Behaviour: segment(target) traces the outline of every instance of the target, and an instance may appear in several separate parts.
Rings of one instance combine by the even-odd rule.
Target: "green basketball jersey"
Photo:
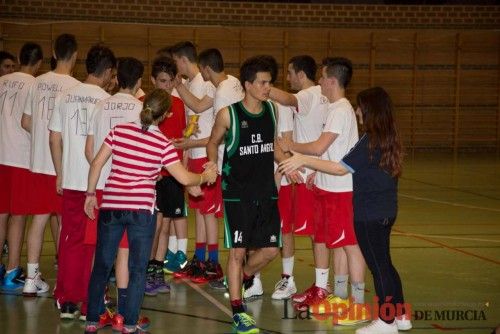
[[[224,200],[237,200],[241,199],[258,200],[277,198],[277,191],[274,179],[274,141],[276,128],[275,109],[271,102],[265,101],[262,105],[262,111],[258,114],[252,114],[247,111],[241,102],[233,104],[228,107],[230,116],[230,127],[225,137],[225,147],[222,170],[222,192]]]

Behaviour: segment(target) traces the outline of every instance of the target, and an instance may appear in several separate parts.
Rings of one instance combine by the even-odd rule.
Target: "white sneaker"
[[[283,276],[281,280],[276,283],[274,292],[272,295],[272,299],[277,300],[282,300],[290,298],[291,296],[297,292],[297,289],[294,281],[294,277],[292,276]]]
[[[261,280],[258,278],[254,277],[253,282],[253,283],[249,288],[245,289],[244,288],[243,298],[245,299],[249,299],[261,296],[263,295],[263,289]]]
[[[395,321],[398,330],[405,331],[412,329],[411,317],[405,314],[399,317],[396,317]]]
[[[388,324],[380,319],[379,319],[372,321],[369,325],[360,328],[355,331],[356,334],[398,334],[398,330],[395,320],[392,324]]]
[[[48,292],[50,287],[49,286],[42,278],[40,272],[36,274],[34,278],[27,278],[25,279],[25,283],[23,289],[23,295],[28,296],[34,296]]]

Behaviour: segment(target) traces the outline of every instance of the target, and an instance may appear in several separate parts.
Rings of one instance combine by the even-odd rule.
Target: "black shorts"
[[[280,218],[276,199],[270,199],[261,201],[235,200],[224,200],[224,225],[225,235],[224,242],[226,248],[252,248],[275,247],[281,247],[282,245]]]
[[[184,186],[177,181],[173,176],[166,176],[156,183],[156,203],[158,210],[162,213],[164,217],[169,218],[179,218],[187,216],[187,209],[184,194]]]

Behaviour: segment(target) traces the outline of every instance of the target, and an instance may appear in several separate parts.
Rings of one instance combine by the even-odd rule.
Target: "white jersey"
[[[280,104],[275,102],[278,108],[278,136],[282,136],[283,133],[288,132],[292,132],[293,130],[294,124],[293,111],[292,107],[284,106]],[[281,181],[281,185],[287,185],[291,184],[287,181],[286,177],[282,177]],[[278,165],[277,165],[275,161],[275,172]]]
[[[241,85],[240,80],[231,75],[227,75],[227,79],[220,82],[216,89],[213,104],[214,116],[222,109],[230,105],[240,101],[244,98],[245,94]]]
[[[88,135],[93,135],[94,143],[93,151],[96,156],[101,147],[101,146],[111,130],[117,125],[138,120],[142,109],[143,103],[133,96],[129,94],[119,92],[112,96],[97,103],[93,114],[89,123]],[[100,177],[96,188],[100,190],[104,189],[105,183],[111,170],[111,159],[108,160],[101,171]]]
[[[321,87],[317,85],[299,91],[295,96],[297,98],[298,104],[294,119],[294,132],[293,130],[294,141],[298,143],[307,143],[316,141],[322,133],[328,111],[328,99],[321,94]],[[310,169],[305,167],[305,173],[301,173],[304,179],[313,171]]]
[[[187,89],[195,96],[201,100],[206,95],[214,99],[215,94],[215,86],[210,82],[206,81],[205,82],[200,72],[192,80],[188,80],[185,84]],[[210,136],[214,121],[213,120],[213,108],[211,107],[199,114],[198,125],[199,132],[194,136],[198,139],[206,138]],[[196,147],[189,150],[189,157],[192,159],[197,159],[206,157],[206,147]],[[188,117],[197,114],[186,105],[185,106]]]
[[[337,101],[329,105],[329,112],[323,132],[329,132],[339,135],[320,158],[326,160],[338,162],[354,147],[358,140],[358,131],[355,113],[349,101],[345,98],[342,98]],[[347,192],[353,190],[352,179],[352,174],[348,173],[342,176],[336,176],[325,173],[318,172],[315,182],[316,186],[323,190],[331,192]]]
[[[28,105],[24,112],[32,117],[31,145],[30,166],[30,170],[33,172],[50,175],[56,175],[50,152],[48,124],[54,110],[56,95],[61,92],[79,84],[78,80],[68,75],[52,72],[48,72],[37,77],[31,87],[27,101]]]
[[[62,171],[62,188],[80,191],[85,191],[87,188],[87,181],[89,169],[89,164],[85,156],[85,147],[89,121],[93,114],[96,104],[101,100],[110,96],[100,87],[96,85],[84,83],[79,84],[57,95],[54,112],[52,114],[49,125],[49,130],[57,132],[61,132],[63,144]]]
[[[216,118],[217,113],[222,109],[230,105],[238,102],[242,100],[245,95],[243,89],[239,80],[233,76],[227,74],[227,79],[219,83],[216,89],[213,103],[214,123]],[[225,144],[220,144],[218,148],[218,169],[219,173],[221,172]]]
[[[28,99],[29,90],[35,79],[32,75],[20,72],[16,72],[0,77],[0,164],[20,168],[29,169],[30,161],[30,149],[31,143],[30,134],[21,127],[21,119],[27,103]]]

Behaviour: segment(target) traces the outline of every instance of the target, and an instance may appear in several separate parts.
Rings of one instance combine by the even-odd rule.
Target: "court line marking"
[[[401,179],[402,179],[430,186],[446,190],[450,190],[452,191],[459,192],[472,195],[489,199],[494,200],[500,200],[498,197],[488,195],[471,190],[461,188],[442,185],[436,184],[433,183],[411,178],[402,177]]]
[[[413,236],[426,237],[430,238],[445,239],[459,240],[474,241],[489,242],[496,243],[500,243],[500,240],[483,239],[479,238],[456,237],[454,237],[446,235],[436,235],[420,234],[416,233],[400,232],[395,232],[394,235]]]
[[[182,281],[186,283],[193,289],[196,291],[215,306],[220,310],[231,318],[233,317],[232,311],[230,310],[212,296],[206,292],[194,283],[187,279],[183,278]]]
[[[443,204],[459,207],[462,207],[472,209],[482,210],[496,212],[500,212],[500,209],[477,206],[459,203],[446,201],[437,200],[421,197],[405,194],[399,193],[399,196],[412,199],[417,200],[425,201],[434,203]]]
[[[418,235],[410,235],[412,234],[408,235],[408,236],[426,241],[440,246],[445,248],[449,250],[455,251],[469,256],[475,257],[482,260],[499,265],[500,265],[500,261],[499,261],[492,259],[479,255],[466,251],[460,249],[455,247],[450,246],[440,242],[428,239],[427,237],[423,237]],[[402,234],[405,234],[406,232],[399,230],[393,228],[393,231],[398,232]]]
[[[232,319],[233,318],[233,314],[231,310],[230,310],[225,306],[208,293],[199,287],[199,286],[187,279],[183,278],[182,281],[186,283],[197,292],[200,294],[215,306],[218,308]],[[258,328],[259,328],[261,333],[266,333],[285,334],[279,331],[267,329],[264,328],[259,326]]]

